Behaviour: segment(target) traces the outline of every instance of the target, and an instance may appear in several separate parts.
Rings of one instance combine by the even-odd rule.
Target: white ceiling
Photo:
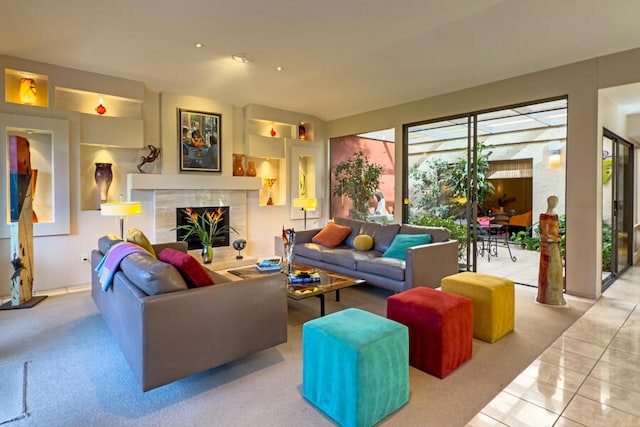
[[[238,106],[254,103],[310,114],[328,120],[399,104],[489,82],[633,48],[640,47],[638,20],[640,4],[637,0],[415,0],[267,0],[241,0],[223,1],[201,0],[117,0],[105,1],[75,0],[0,0],[0,53],[144,82],[151,91],[180,93],[214,99]],[[254,60],[248,64],[238,64],[229,57],[238,52],[248,53]],[[195,42],[205,43],[201,49],[194,48]]]

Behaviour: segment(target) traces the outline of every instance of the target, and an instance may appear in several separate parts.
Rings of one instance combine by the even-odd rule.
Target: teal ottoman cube
[[[342,426],[372,426],[408,402],[409,398],[409,357],[408,328],[402,324],[362,310],[351,308],[310,321],[303,325],[303,377],[302,392],[304,397]]]

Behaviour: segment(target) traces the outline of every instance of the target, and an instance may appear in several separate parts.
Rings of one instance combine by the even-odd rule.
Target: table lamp
[[[307,227],[307,211],[313,211],[317,208],[318,203],[317,199],[313,198],[294,198],[293,202],[293,206],[301,209],[304,213],[304,229],[308,228]]]
[[[115,216],[119,217],[120,225],[120,235],[124,240],[123,230],[124,232],[124,224],[125,218],[129,215],[137,215],[142,213],[141,202],[113,202],[109,203],[101,203],[101,216]]]

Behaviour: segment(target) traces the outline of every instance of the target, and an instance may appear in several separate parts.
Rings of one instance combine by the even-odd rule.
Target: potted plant
[[[366,220],[369,214],[369,202],[373,197],[380,184],[380,177],[384,170],[381,165],[369,162],[368,158],[364,155],[363,151],[358,151],[354,156],[347,160],[336,165],[335,170],[335,175],[337,184],[332,193],[337,196],[347,196],[353,201],[353,207],[349,210],[350,217],[355,219]]]
[[[223,226],[219,225],[224,211],[221,207],[213,212],[205,211],[203,215],[200,215],[189,208],[183,210],[187,217],[188,223],[175,228],[172,230],[184,230],[188,232],[182,237],[185,240],[194,235],[198,237],[203,247],[202,252],[203,263],[208,264],[212,262],[213,256],[213,250],[212,248],[215,238],[228,231],[232,231],[238,235],[237,229],[227,225]]]

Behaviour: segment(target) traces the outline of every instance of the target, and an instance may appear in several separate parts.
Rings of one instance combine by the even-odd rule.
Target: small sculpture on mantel
[[[160,152],[160,148],[158,148],[153,145],[148,145],[147,147],[149,148],[150,152],[147,156],[142,156],[140,162],[137,166],[137,170],[138,169],[140,173],[145,173],[141,168],[144,164],[148,163],[152,163],[156,161],[159,156]]]
[[[244,258],[241,254],[241,252],[246,246],[247,241],[244,239],[236,239],[238,240],[234,240],[232,244],[234,249],[238,251],[238,256],[237,254],[236,259],[240,260]]]

